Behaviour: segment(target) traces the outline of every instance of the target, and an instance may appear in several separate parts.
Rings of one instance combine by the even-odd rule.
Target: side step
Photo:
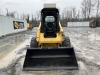
[[[51,49],[44,48],[40,49],[42,48],[37,48],[27,49],[27,51],[23,67],[23,70],[27,71],[38,70],[58,70],[62,69],[73,70],[78,70],[78,66],[76,58],[74,51],[75,50],[71,47],[72,48],[55,48],[57,49],[53,48],[55,49],[49,48]]]

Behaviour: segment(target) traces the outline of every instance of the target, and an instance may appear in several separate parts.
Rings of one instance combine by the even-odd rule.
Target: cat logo
[[[19,26],[17,22],[15,20],[14,25],[15,30],[16,29],[19,29]]]

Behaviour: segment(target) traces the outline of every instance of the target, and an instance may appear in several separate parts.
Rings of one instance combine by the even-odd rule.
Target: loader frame
[[[63,29],[60,23],[59,18],[59,12],[57,8],[44,8],[43,10],[42,8],[41,15],[41,21],[37,31],[36,37],[34,39],[34,36],[31,40],[30,44],[30,48],[27,49],[26,55],[23,67],[23,70],[27,71],[38,70],[60,70],[64,69],[71,70],[78,70],[78,66],[75,54],[74,49],[71,45],[69,37],[66,37],[63,32]],[[50,21],[47,21],[45,20],[46,16],[50,16],[51,19],[51,16],[55,18],[54,19],[52,18],[54,20]],[[51,28],[48,28],[49,27]]]

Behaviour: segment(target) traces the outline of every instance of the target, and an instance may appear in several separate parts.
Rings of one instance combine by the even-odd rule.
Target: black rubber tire
[[[62,47],[71,47],[71,45],[69,37],[65,37],[63,42],[62,43]]]
[[[31,40],[30,44],[30,48],[34,48],[38,47],[38,41],[37,43],[36,38],[33,37]]]

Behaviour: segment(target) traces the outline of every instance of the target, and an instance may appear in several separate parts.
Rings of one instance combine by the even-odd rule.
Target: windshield
[[[53,16],[46,16],[45,18],[45,22],[54,22],[55,21],[55,17]]]

